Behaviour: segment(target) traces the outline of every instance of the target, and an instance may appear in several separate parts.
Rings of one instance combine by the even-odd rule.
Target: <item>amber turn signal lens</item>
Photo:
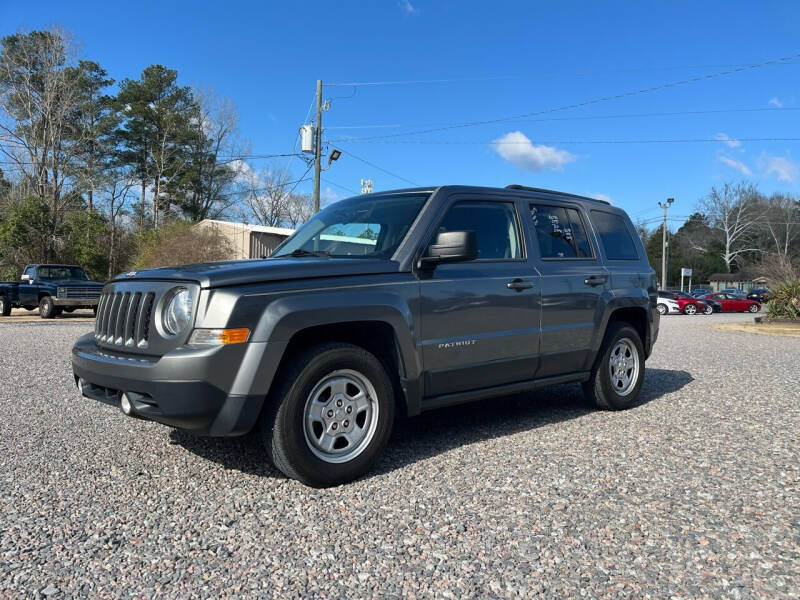
[[[249,329],[245,328],[238,329],[226,329],[221,331],[220,341],[223,345],[243,343],[246,342],[249,336]]]
[[[226,345],[243,343],[247,341],[249,337],[250,330],[246,328],[239,328],[237,329],[195,329],[193,332],[189,341],[189,345],[209,346],[218,345]]]

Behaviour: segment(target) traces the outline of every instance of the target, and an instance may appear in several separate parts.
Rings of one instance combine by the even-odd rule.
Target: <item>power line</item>
[[[695,110],[639,113],[627,113],[611,115],[560,117],[553,117],[541,119],[520,119],[519,122],[541,122],[564,121],[597,120],[650,117],[659,116],[674,116],[756,112],[792,111],[800,110],[800,107],[788,107],[782,108],[766,107],[758,108],[724,109]],[[417,124],[377,124],[342,126],[327,126],[327,130],[342,129],[382,129],[412,127],[426,127],[450,125],[453,123],[419,123]],[[342,139],[333,141],[346,141]]]
[[[428,140],[393,140],[389,141],[352,139],[344,140],[333,140],[328,143],[336,143],[342,141],[349,143],[405,144],[438,145],[490,145],[494,146],[540,144],[545,145],[581,145],[624,144],[650,144],[673,143],[703,143],[714,142],[719,143],[742,142],[787,142],[800,141],[799,137],[755,137],[751,138],[727,138],[723,139],[713,138],[652,139],[616,140],[541,140],[505,141],[496,140],[488,141],[450,141]]]
[[[396,174],[381,167],[364,159],[357,156],[348,150],[341,149],[342,153],[348,155],[357,160],[387,174],[400,180],[415,186],[419,186],[420,184]]]
[[[326,177],[325,176],[324,181],[329,184],[342,189],[351,193],[355,195],[360,195],[360,192],[358,192],[352,189],[342,185],[335,183]]]
[[[360,140],[366,140],[392,138],[410,135],[423,134],[468,127],[493,124],[517,120],[540,115],[582,107],[623,98],[662,90],[721,77],[777,64],[783,64],[800,57],[800,53],[761,62],[739,66],[721,71],[631,91],[601,97],[548,109],[542,110],[506,117],[466,122],[410,132],[360,138]]]
[[[503,76],[428,79],[408,80],[397,80],[358,82],[325,83],[325,87],[345,87],[409,85],[472,82],[497,81],[533,78],[555,78],[575,76],[580,77],[600,75],[662,71],[720,68],[734,68],[750,66],[747,64],[709,64],[705,65],[690,65],[659,67],[640,67],[594,71],[584,71],[568,73],[560,72],[545,72]],[[778,64],[792,64],[787,60]]]

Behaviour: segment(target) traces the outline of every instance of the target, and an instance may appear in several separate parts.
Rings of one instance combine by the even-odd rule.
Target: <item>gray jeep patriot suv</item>
[[[94,331],[78,339],[72,351],[73,376],[83,396],[119,405],[124,413],[210,436],[232,436],[257,430],[274,465],[287,475],[314,486],[335,485],[367,473],[387,443],[396,413],[412,416],[431,409],[566,382],[580,382],[588,399],[601,409],[623,409],[634,404],[643,382],[646,362],[657,336],[656,278],[628,215],[600,200],[513,185],[503,189],[456,186],[410,189],[360,196],[337,202],[316,215],[265,259],[147,270],[120,275],[103,288]]]

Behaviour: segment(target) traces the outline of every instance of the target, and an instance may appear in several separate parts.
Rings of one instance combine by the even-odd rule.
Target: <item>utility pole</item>
[[[322,119],[322,89],[323,87],[322,80],[317,80],[316,103],[315,147],[314,182],[313,201],[314,199],[314,214],[320,212],[320,195],[321,173],[321,161]]]
[[[662,231],[662,267],[661,274],[662,276],[661,287],[662,291],[667,289],[667,252],[668,248],[667,241],[667,210],[674,202],[674,198],[669,198],[663,203],[659,201],[659,205],[664,211],[664,217]]]

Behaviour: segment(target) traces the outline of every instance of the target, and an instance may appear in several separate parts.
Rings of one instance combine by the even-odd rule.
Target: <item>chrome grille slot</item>
[[[99,338],[101,331],[101,324],[104,313],[106,303],[107,295],[104,291],[100,297],[98,305],[97,312],[95,319],[95,338]]]
[[[155,294],[151,292],[146,294],[141,307],[141,316],[139,320],[139,331],[137,335],[137,345],[141,348],[146,348],[149,342],[150,324],[154,302]]]
[[[136,324],[139,316],[138,312],[142,294],[141,292],[135,292],[131,298],[127,312],[124,330],[124,344],[129,347],[134,345],[135,341]]]
[[[124,330],[127,314],[127,310],[129,306],[131,293],[126,292],[121,295],[121,299],[118,307],[116,320],[113,331],[113,343],[116,345],[122,345],[124,340]]]
[[[109,344],[113,344],[117,318],[119,313],[119,307],[122,297],[122,293],[117,292],[112,295],[111,304],[105,324],[104,330],[105,332],[104,341]]]

